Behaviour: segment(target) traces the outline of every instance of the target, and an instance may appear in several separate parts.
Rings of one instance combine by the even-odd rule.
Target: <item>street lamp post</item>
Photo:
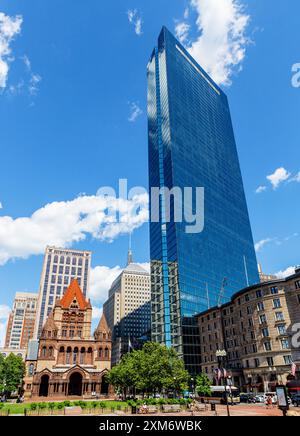
[[[194,396],[194,400],[196,396],[195,391],[196,393],[196,388],[195,384],[196,382],[194,378],[191,378],[191,381],[192,385],[191,385],[193,394]]]
[[[226,350],[217,350],[216,355],[220,368],[221,369],[223,369],[223,376],[224,384],[225,396],[227,411],[227,416],[230,416],[230,413],[228,399],[227,384],[228,376],[226,371],[226,377],[224,374],[225,367],[224,367],[226,362],[227,354]]]

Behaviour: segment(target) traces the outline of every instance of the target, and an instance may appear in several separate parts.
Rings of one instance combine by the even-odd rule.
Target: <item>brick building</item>
[[[47,397],[53,399],[80,398],[91,398],[109,394],[109,387],[105,381],[105,376],[111,366],[111,333],[107,325],[106,319],[103,315],[93,336],[91,336],[92,308],[90,302],[86,300],[76,280],[73,280],[62,300],[57,300],[53,310],[43,327],[41,337],[34,351],[34,340],[30,345],[26,361],[25,398],[39,399]]]
[[[227,353],[225,367],[231,372],[234,384],[245,391],[254,391],[261,392],[274,390],[277,383],[286,383],[291,373],[291,366],[293,362],[298,364],[296,376],[300,376],[300,362],[299,347],[292,344],[292,338],[295,333],[295,325],[300,323],[300,269],[296,269],[295,274],[289,277],[262,283],[245,289],[234,295],[230,302],[220,307],[215,307],[197,315],[201,342],[201,360],[202,370],[208,374],[211,379],[215,379],[215,370],[221,365],[216,356],[217,350],[223,350]]]
[[[20,350],[26,350],[29,340],[33,337],[34,331],[34,327],[36,316],[38,294],[18,292],[15,297],[12,310],[9,316],[6,332],[5,344],[5,348]]]

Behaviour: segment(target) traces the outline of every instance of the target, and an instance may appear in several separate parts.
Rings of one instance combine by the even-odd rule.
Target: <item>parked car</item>
[[[255,398],[255,402],[258,403],[263,403],[265,402],[265,398],[264,394],[259,394],[254,397]]]
[[[241,393],[240,396],[240,401],[244,403],[254,403],[256,402],[255,399],[254,395],[250,393]]]
[[[296,407],[298,407],[300,404],[300,394],[295,394],[292,398],[291,400],[293,405]]]

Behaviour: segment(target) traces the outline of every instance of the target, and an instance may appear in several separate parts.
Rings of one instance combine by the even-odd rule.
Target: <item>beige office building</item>
[[[197,315],[200,330],[202,370],[216,383],[216,369],[220,367],[221,363],[216,356],[217,350],[226,351],[227,357],[223,364],[231,373],[235,385],[246,391],[267,392],[275,389],[277,383],[286,383],[290,375],[293,362],[297,364],[297,377],[300,377],[300,345],[296,340],[295,334],[300,331],[300,267],[292,276],[263,283],[250,287],[234,295],[230,302],[220,307],[216,307]]]
[[[76,279],[85,297],[87,296],[89,283],[89,276],[91,261],[91,252],[69,249],[64,249],[48,246],[46,249],[40,283],[38,305],[37,316],[35,326],[35,331],[34,335],[35,339],[39,339],[43,326],[54,307],[57,299],[61,299],[66,292],[72,281]]]
[[[127,266],[113,283],[109,291],[108,300],[104,303],[103,310],[105,316],[109,327],[112,332],[113,345],[112,346],[112,365],[116,365],[120,360],[123,354],[127,352],[131,345],[133,346],[138,339],[150,330],[150,274],[141,266],[133,262],[131,253],[129,253]]]

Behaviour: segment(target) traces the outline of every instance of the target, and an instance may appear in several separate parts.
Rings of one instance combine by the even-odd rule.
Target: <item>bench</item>
[[[157,407],[153,405],[148,405],[150,406],[146,406],[148,407],[146,408],[141,407],[139,410],[139,414],[153,414],[158,412],[158,408]]]
[[[179,405],[163,405],[162,407],[162,411],[165,413],[177,413],[181,412],[181,406]]]
[[[196,402],[196,403],[190,405],[190,410],[193,412],[203,412],[207,410],[207,408],[206,404]]]

